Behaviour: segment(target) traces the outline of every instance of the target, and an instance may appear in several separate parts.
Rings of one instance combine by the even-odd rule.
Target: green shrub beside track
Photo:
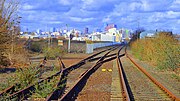
[[[43,48],[43,53],[45,57],[54,59],[59,56],[62,56],[65,52],[65,50],[58,46],[53,46],[55,47],[49,47]]]
[[[159,69],[164,70],[170,69],[171,70],[177,70],[175,69],[179,68],[180,62],[180,46],[178,42],[178,40],[176,40],[171,36],[165,33],[161,32],[154,38],[150,38],[140,39],[135,41],[130,44],[133,55],[137,58],[141,60],[148,61],[152,63],[158,67]]]

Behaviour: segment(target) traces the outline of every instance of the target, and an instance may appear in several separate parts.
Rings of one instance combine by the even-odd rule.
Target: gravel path
[[[79,94],[77,98],[77,101],[110,101],[111,89],[112,76],[112,72],[107,70],[111,69],[112,69],[113,65],[113,61],[106,63],[101,66],[97,71],[90,76],[85,86],[81,92]],[[103,72],[102,69],[106,69],[106,71]]]

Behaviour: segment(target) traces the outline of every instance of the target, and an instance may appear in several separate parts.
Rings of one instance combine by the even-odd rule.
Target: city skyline
[[[28,29],[30,31],[36,31],[36,29],[41,29],[47,32],[52,27],[64,29],[68,26],[69,30],[73,28],[83,31],[87,26],[90,32],[103,27],[104,23],[116,24],[120,28],[124,28],[135,29],[139,27],[142,27],[148,30],[162,29],[163,30],[172,30],[175,34],[180,32],[180,9],[179,4],[180,6],[180,0],[157,0],[159,1],[153,0],[100,0],[102,1],[96,0],[72,0],[74,1],[68,0],[35,0],[37,1],[22,0],[19,12],[19,14],[22,18],[21,23],[21,29],[24,30]]]

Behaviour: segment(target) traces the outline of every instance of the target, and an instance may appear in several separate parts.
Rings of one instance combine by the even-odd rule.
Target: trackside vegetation
[[[138,39],[130,44],[131,49],[134,56],[139,59],[145,61],[147,61],[154,65],[158,67],[158,69],[163,70],[171,70],[175,71],[176,69],[180,67],[180,48],[179,41],[175,39],[172,35],[170,35],[165,32],[159,32],[155,37],[151,38]]]

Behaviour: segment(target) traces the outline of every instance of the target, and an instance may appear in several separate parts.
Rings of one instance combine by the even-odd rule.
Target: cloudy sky
[[[67,23],[69,28],[73,28],[78,29],[83,31],[85,27],[88,27],[90,31],[96,30],[98,28],[102,29],[105,23],[112,23],[117,24],[118,28],[128,28],[135,29],[139,26],[144,28],[147,30],[153,30],[158,29],[171,30],[175,33],[180,33],[180,0],[22,0],[20,11],[20,16],[22,16],[21,27],[24,31],[28,28],[29,31],[34,31],[37,29],[48,30],[53,27],[64,29]]]

